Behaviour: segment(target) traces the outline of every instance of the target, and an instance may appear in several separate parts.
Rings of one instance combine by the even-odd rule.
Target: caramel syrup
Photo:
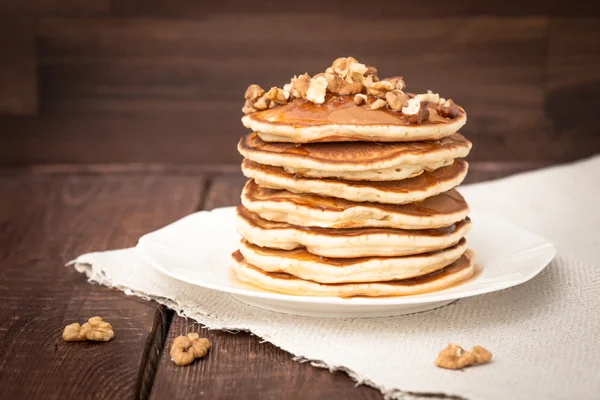
[[[251,153],[259,152],[270,154],[279,154],[287,156],[297,156],[325,162],[329,164],[342,163],[360,163],[366,161],[364,170],[370,170],[369,164],[378,161],[388,160],[406,155],[419,156],[442,150],[450,151],[461,148],[470,149],[473,144],[458,132],[436,141],[398,142],[330,142],[299,144],[276,142],[265,142],[254,132],[241,138],[238,144],[240,151],[248,151],[251,159]]]
[[[338,198],[321,196],[313,194],[305,194],[293,193],[286,190],[281,190],[265,188],[258,186],[253,180],[249,180],[244,189],[244,193],[251,201],[290,202],[300,206],[327,211],[343,211],[355,207],[377,208],[389,213],[396,213],[426,217],[436,215],[451,214],[463,211],[468,209],[468,205],[460,193],[453,189],[435,196],[430,197],[422,201],[400,205],[367,202],[357,203],[347,200]]]
[[[320,181],[330,182],[335,185],[342,183],[349,186],[356,187],[365,187],[374,188],[378,190],[400,193],[404,193],[424,190],[432,186],[439,184],[444,181],[456,179],[458,177],[466,175],[468,168],[468,163],[461,159],[456,159],[453,163],[448,166],[439,168],[433,171],[427,171],[415,177],[396,181],[351,181],[339,179],[321,178]],[[242,163],[242,169],[258,169],[266,171],[270,174],[288,178],[292,176],[281,167],[268,166],[254,162],[248,159],[244,159]],[[300,178],[303,179],[317,179],[313,178]]]
[[[377,125],[392,125],[415,126],[441,124],[449,124],[450,120],[439,115],[433,105],[429,106],[430,118],[421,124],[411,124],[403,114],[386,108],[371,110],[368,105],[356,105],[352,96],[334,96],[328,93],[323,104],[315,104],[306,100],[298,99],[279,107],[250,115],[254,118],[267,121],[273,124],[281,124],[297,126],[314,126],[332,124]],[[370,95],[368,104],[375,99]]]
[[[366,234],[410,235],[414,235],[434,237],[447,236],[458,230],[463,228],[471,222],[469,216],[463,220],[449,226],[436,229],[426,229],[410,230],[383,228],[356,228],[340,229],[313,227],[293,226],[283,222],[267,221],[241,205],[237,207],[238,217],[243,218],[249,224],[264,229],[287,229],[291,228],[308,232],[331,236],[358,236]]]
[[[338,258],[318,256],[309,252],[304,248],[300,248],[291,250],[286,250],[260,247],[247,241],[246,239],[242,239],[243,245],[252,249],[252,251],[262,256],[279,257],[296,260],[300,262],[307,261],[318,262],[332,266],[341,268],[350,266],[355,264],[372,260],[389,260],[391,257],[379,257],[375,256],[350,258]],[[462,238],[456,245],[444,249],[436,250],[420,254],[420,256],[432,256],[465,244],[466,239]],[[406,257],[411,257],[415,255],[405,256]],[[395,258],[403,258],[402,256],[400,257],[392,257]]]

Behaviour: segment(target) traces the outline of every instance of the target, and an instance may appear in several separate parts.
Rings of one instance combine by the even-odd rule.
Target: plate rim
[[[502,290],[522,284],[532,279],[547,267],[556,255],[557,251],[553,243],[544,237],[528,230],[501,216],[472,210],[470,215],[477,214],[503,220],[535,236],[543,242],[531,249],[525,250],[521,255],[536,252],[543,254],[543,263],[528,274],[515,279],[511,279],[493,286],[485,286],[464,292],[446,292],[454,288],[445,289],[437,292],[425,293],[414,295],[390,297],[354,297],[346,298],[331,296],[306,296],[264,291],[253,290],[213,284],[209,282],[186,278],[167,268],[162,267],[159,262],[151,257],[144,248],[150,245],[150,236],[170,225],[141,236],[135,248],[137,253],[149,266],[174,279],[193,285],[225,293],[264,300],[285,302],[336,305],[359,306],[368,307],[419,304],[461,299]],[[225,212],[236,207],[221,207],[210,210],[203,210],[188,215],[174,222],[173,224],[200,213]]]

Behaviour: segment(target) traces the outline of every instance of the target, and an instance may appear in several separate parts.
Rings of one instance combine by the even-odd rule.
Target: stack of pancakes
[[[471,143],[456,131],[466,123],[466,114],[461,108],[457,117],[446,118],[437,113],[435,104],[429,104],[429,119],[419,124],[409,122],[405,115],[385,108],[372,110],[368,105],[357,105],[352,96],[337,96],[328,93],[322,105],[303,99],[295,99],[283,105],[244,116],[242,122],[253,131],[240,140],[237,148],[243,156],[242,171],[249,179],[242,192],[242,204],[237,208],[238,230],[242,237],[240,249],[233,254],[235,274],[239,280],[267,290],[299,295],[336,296],[376,296],[407,295],[440,290],[469,279],[476,271],[464,237],[470,228],[469,209],[463,198],[454,188],[461,183],[469,166],[463,159],[470,151]]]

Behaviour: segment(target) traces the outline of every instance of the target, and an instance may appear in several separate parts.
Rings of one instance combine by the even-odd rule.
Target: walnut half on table
[[[480,346],[475,346],[469,351],[464,350],[463,348],[456,344],[450,343],[447,348],[442,350],[435,361],[435,366],[442,368],[455,370],[464,368],[473,365],[486,363],[492,360],[492,353]]]
[[[114,336],[114,332],[111,324],[105,321],[100,317],[96,316],[91,318],[87,322],[82,325],[76,322],[65,327],[62,336],[63,340],[68,342],[71,341],[84,341],[88,340],[93,341],[110,341]]]
[[[202,338],[196,333],[189,333],[185,336],[179,336],[175,338],[171,347],[170,352],[171,358],[174,363],[179,366],[183,366],[191,364],[196,358],[203,358],[211,347],[211,343],[207,338]]]

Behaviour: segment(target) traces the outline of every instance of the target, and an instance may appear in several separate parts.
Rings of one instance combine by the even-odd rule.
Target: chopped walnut
[[[211,347],[211,343],[207,338],[202,338],[196,333],[188,333],[187,336],[179,336],[175,338],[171,347],[170,352],[171,358],[174,363],[179,366],[184,366],[190,364],[197,358],[203,358]]]
[[[253,107],[258,110],[265,110],[271,107],[271,100],[270,100],[265,96],[267,95],[262,95],[253,105]]]
[[[244,97],[246,101],[242,110],[246,114],[269,108],[271,101],[266,98],[265,91],[258,85],[253,84],[248,87],[245,93]]]
[[[288,100],[290,96],[289,92],[282,89],[276,87],[272,87],[266,94],[266,98],[270,100],[271,101],[276,102],[280,104],[285,104]]]
[[[334,74],[346,81],[350,83],[362,83],[360,90],[356,91],[352,94],[361,92],[365,83],[371,83],[378,80],[377,75],[376,77],[377,72],[376,68],[360,63],[353,57],[344,57],[336,59],[333,63],[332,66],[327,69],[326,73]]]
[[[244,97],[246,100],[255,101],[262,96],[265,92],[259,85],[253,84],[247,88]]]
[[[385,106],[386,105],[386,101],[382,99],[378,99],[372,103],[370,107],[372,111],[373,110],[376,110],[381,108]]]
[[[391,110],[405,114],[411,122],[421,123],[429,117],[429,110],[427,106],[422,106],[423,102],[436,104],[438,113],[446,117],[454,117],[458,115],[458,107],[451,100],[447,101],[429,90],[423,94],[411,95],[412,99],[404,93],[405,83],[401,76],[392,77],[380,80],[377,75],[377,68],[359,62],[354,57],[339,57],[325,71],[312,77],[306,73],[299,76],[295,76],[283,88],[273,87],[267,92],[257,85],[251,85],[247,90],[245,96],[246,101],[242,110],[246,114],[275,107],[286,103],[294,99],[303,99],[318,104],[323,104],[328,93],[341,96],[354,95],[354,102],[358,105],[368,104],[371,109],[379,109],[387,105]],[[375,100],[372,104],[366,95],[375,96]]]
[[[323,104],[325,99],[326,91],[328,84],[327,79],[323,76],[319,76],[311,79],[308,89],[306,93],[306,99],[316,104]]]
[[[471,349],[471,351],[465,351],[463,348],[456,344],[450,343],[448,347],[442,350],[435,361],[437,367],[456,370],[472,365],[486,363],[492,359],[492,353],[480,346],[476,346]]]
[[[421,101],[416,97],[413,98],[408,100],[408,105],[402,108],[402,113],[409,116],[408,121],[414,124],[420,124],[429,118],[428,101]]]
[[[313,79],[323,75],[327,81],[327,89],[332,93],[340,95],[351,95],[356,94],[361,92],[363,88],[362,82],[349,82],[343,79],[339,75],[325,73],[316,75]]]
[[[287,91],[273,86],[267,93],[258,85],[250,85],[246,91],[245,96],[246,101],[242,110],[243,114],[247,114],[272,108],[278,105],[287,103],[290,97],[290,93]]]
[[[398,89],[396,89],[386,93],[385,98],[389,106],[389,108],[395,111],[401,111],[403,107],[407,106],[409,98],[407,94],[402,91]]]
[[[446,118],[456,118],[460,113],[460,112],[456,103],[455,104],[451,98],[443,103],[440,103],[437,107],[437,113]]]
[[[405,85],[402,77],[395,77],[391,78],[387,78],[376,82],[371,83],[366,86],[367,93],[380,98],[385,98],[386,93],[396,89],[400,90],[404,89]]]
[[[419,94],[415,96],[415,97],[419,99],[419,101],[426,101],[438,104],[440,100],[440,98],[439,94],[435,93],[434,93],[430,90],[428,90],[427,93],[423,94]]]
[[[360,105],[368,103],[367,102],[367,96],[363,94],[356,94],[354,97],[354,101],[356,105]]]
[[[82,341],[86,340],[97,341],[110,341],[114,336],[114,332],[111,324],[107,322],[103,321],[101,317],[96,316],[91,318],[87,322],[82,325],[75,323],[66,326],[62,335],[64,341]]]
[[[290,92],[291,96],[295,98],[301,98],[306,99],[307,93],[310,83],[310,76],[306,73],[299,76],[298,77],[294,76],[289,84],[285,85],[283,89]]]
[[[332,64],[331,68],[333,72],[343,77],[347,75],[350,69],[353,64],[359,64],[355,58],[351,57],[340,57],[335,60]],[[360,64],[363,65],[365,64]]]
[[[378,81],[379,80],[377,76],[378,70],[373,66],[367,66],[367,69],[364,74],[366,77],[370,76],[375,78],[374,81]]]

